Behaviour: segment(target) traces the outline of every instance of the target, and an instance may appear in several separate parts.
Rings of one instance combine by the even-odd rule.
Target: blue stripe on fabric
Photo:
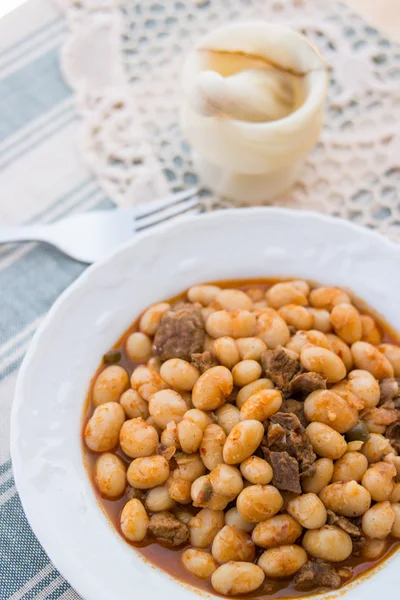
[[[62,16],[57,16],[54,20],[50,21],[27,36],[3,50],[0,54],[0,58],[1,58],[16,49],[20,46],[23,45],[46,31],[54,25],[64,20]]]
[[[42,130],[48,127],[48,125],[54,121],[59,119],[67,114],[72,114],[73,110],[73,106],[66,106],[59,112],[53,114],[44,121],[34,126],[20,139],[16,140],[10,144],[6,145],[3,150],[0,151],[0,157],[10,152],[10,150],[17,148],[20,145],[24,145],[28,139],[38,133]],[[41,143],[51,135],[53,135],[51,131],[48,135],[47,131],[40,139],[39,142]]]
[[[3,343],[16,335],[36,319],[45,314],[56,299],[68,285],[82,273],[86,266],[71,259],[52,247],[40,244],[35,247],[19,261],[0,271],[0,289],[5,291],[2,295],[2,321],[0,325],[0,338]],[[8,366],[0,375],[0,380],[16,369],[17,356],[13,364]],[[113,203],[106,198],[96,204],[96,209],[113,207]]]
[[[62,78],[59,66],[59,49],[54,49],[0,81],[0,139],[4,139],[17,131],[31,121],[51,109],[71,95],[71,91]]]
[[[0,163],[0,168],[4,169],[6,167],[12,163],[40,145],[46,140],[74,121],[78,120],[78,116],[74,113],[70,115],[66,115],[65,119],[60,123],[58,123],[51,128],[43,137],[33,141],[31,144],[29,144],[20,150],[16,149],[13,156]]]
[[[0,564],[1,600],[5,600],[17,592],[49,564],[49,559],[30,528],[22,508],[19,497],[16,493],[0,509],[0,521],[2,525],[0,532]]]
[[[11,478],[4,482],[0,485],[0,496],[6,492],[11,488],[13,487],[14,483],[13,477],[9,477]]]
[[[11,458],[1,465],[0,466],[0,476],[2,475],[10,469],[11,465]]]

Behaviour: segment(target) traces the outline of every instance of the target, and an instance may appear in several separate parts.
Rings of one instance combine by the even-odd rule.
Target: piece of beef
[[[334,567],[321,561],[308,561],[300,570],[296,575],[294,579],[294,587],[299,590],[304,590],[319,587],[335,589],[340,587],[341,583],[341,578]]]
[[[352,555],[357,557],[361,555],[363,551],[363,549],[366,543],[366,539],[363,535],[359,535],[361,536],[353,539],[352,540]]]
[[[379,405],[389,405],[398,397],[400,393],[399,386],[397,379],[393,378],[386,378],[380,382],[380,400]]]
[[[302,368],[299,360],[293,357],[292,353],[281,346],[279,346],[273,350],[266,350],[261,357],[261,363],[265,372],[266,377],[270,378],[276,386],[284,392],[289,392],[290,383],[294,377],[300,374],[302,370]]]
[[[342,516],[336,515],[332,510],[327,510],[327,524],[331,525],[335,525],[339,527],[353,537],[358,537],[362,536],[360,528],[349,519]]]
[[[289,391],[291,395],[298,395],[304,398],[313,392],[319,389],[326,389],[327,386],[326,381],[320,374],[312,372],[308,372],[306,373],[302,373],[294,377],[291,381],[289,385]]]
[[[192,354],[191,359],[192,364],[202,373],[203,373],[210,368],[219,365],[219,363],[216,356],[213,352],[208,350],[201,353],[196,353]]]
[[[163,362],[171,358],[179,358],[190,361],[193,354],[202,352],[205,338],[205,326],[202,314],[201,309],[192,305],[185,305],[176,311],[170,310],[165,312],[162,318],[154,339],[153,348],[154,353],[160,357]]]
[[[129,500],[132,499],[138,499],[142,501],[144,498],[145,494],[145,490],[141,490],[128,485],[126,491],[126,495]]]
[[[276,452],[265,449],[264,452],[265,459],[269,462],[273,470],[273,484],[277,489],[292,492],[298,494],[302,492],[300,484],[299,465],[296,458],[290,456],[286,451],[282,452]]]
[[[398,417],[397,420],[389,425],[386,430],[385,435],[389,440],[394,449],[400,453],[400,417]]]
[[[279,412],[271,416],[267,434],[263,439],[261,446],[264,451],[264,448],[272,451],[281,452],[285,451],[299,462],[300,472],[303,476],[309,476],[315,473],[315,464],[316,456],[306,435],[305,429],[295,414]]]
[[[189,537],[189,531],[188,527],[169,512],[160,512],[155,514],[150,518],[149,527],[150,532],[159,540],[173,546],[178,546],[186,542]]]
[[[279,410],[285,413],[291,413],[295,414],[303,426],[306,427],[307,423],[304,412],[304,403],[298,400],[290,398],[283,401],[281,406]]]

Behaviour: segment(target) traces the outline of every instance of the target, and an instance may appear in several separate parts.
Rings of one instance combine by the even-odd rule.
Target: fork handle
[[[38,241],[47,241],[47,228],[42,226],[18,226],[14,227],[0,227],[0,244],[5,243],[19,242]]]

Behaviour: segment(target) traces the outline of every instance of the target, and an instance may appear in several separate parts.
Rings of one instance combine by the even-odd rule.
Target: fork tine
[[[160,212],[158,212],[146,218],[143,218],[135,224],[135,231],[138,232],[150,227],[158,224],[177,216],[181,214],[197,214],[201,210],[199,198],[195,198],[186,202],[185,204],[180,204],[172,206],[171,207]]]
[[[135,217],[138,221],[154,214],[163,209],[174,205],[189,199],[198,193],[198,187],[194,187],[171,195],[142,206],[137,206],[134,211]]]

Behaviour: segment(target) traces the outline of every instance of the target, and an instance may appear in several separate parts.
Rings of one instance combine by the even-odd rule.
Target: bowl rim
[[[88,267],[57,299],[48,312],[34,335],[19,371],[15,390],[10,422],[10,448],[15,482],[24,512],[31,528],[52,563],[72,586],[81,594],[90,594],[90,584],[84,582],[81,577],[78,585],[74,570],[57,549],[57,544],[51,545],[40,541],[47,538],[44,533],[46,526],[41,520],[38,513],[31,510],[28,499],[28,492],[19,465],[18,447],[19,441],[17,434],[18,426],[18,409],[23,402],[23,381],[38,344],[49,325],[57,315],[60,308],[66,300],[89,281],[93,273],[105,268],[130,248],[136,246],[143,238],[160,237],[165,233],[175,229],[179,231],[186,223],[199,220],[219,223],[222,227],[224,219],[229,218],[241,219],[248,215],[259,215],[264,218],[270,215],[278,217],[295,219],[300,222],[309,219],[325,223],[329,226],[344,228],[361,236],[379,243],[398,255],[400,262],[400,246],[375,231],[360,226],[340,218],[326,215],[317,212],[275,207],[253,207],[249,208],[241,208],[225,209],[193,216],[183,216],[161,224],[147,231],[140,234],[123,244],[107,257]],[[199,594],[199,590],[189,585],[183,584],[191,590]],[[344,589],[339,590],[341,595],[354,588],[349,586],[348,590]],[[200,591],[203,596],[212,597],[206,592]],[[357,582],[363,581],[363,577],[358,577]],[[324,597],[328,597],[330,593],[325,593]]]

